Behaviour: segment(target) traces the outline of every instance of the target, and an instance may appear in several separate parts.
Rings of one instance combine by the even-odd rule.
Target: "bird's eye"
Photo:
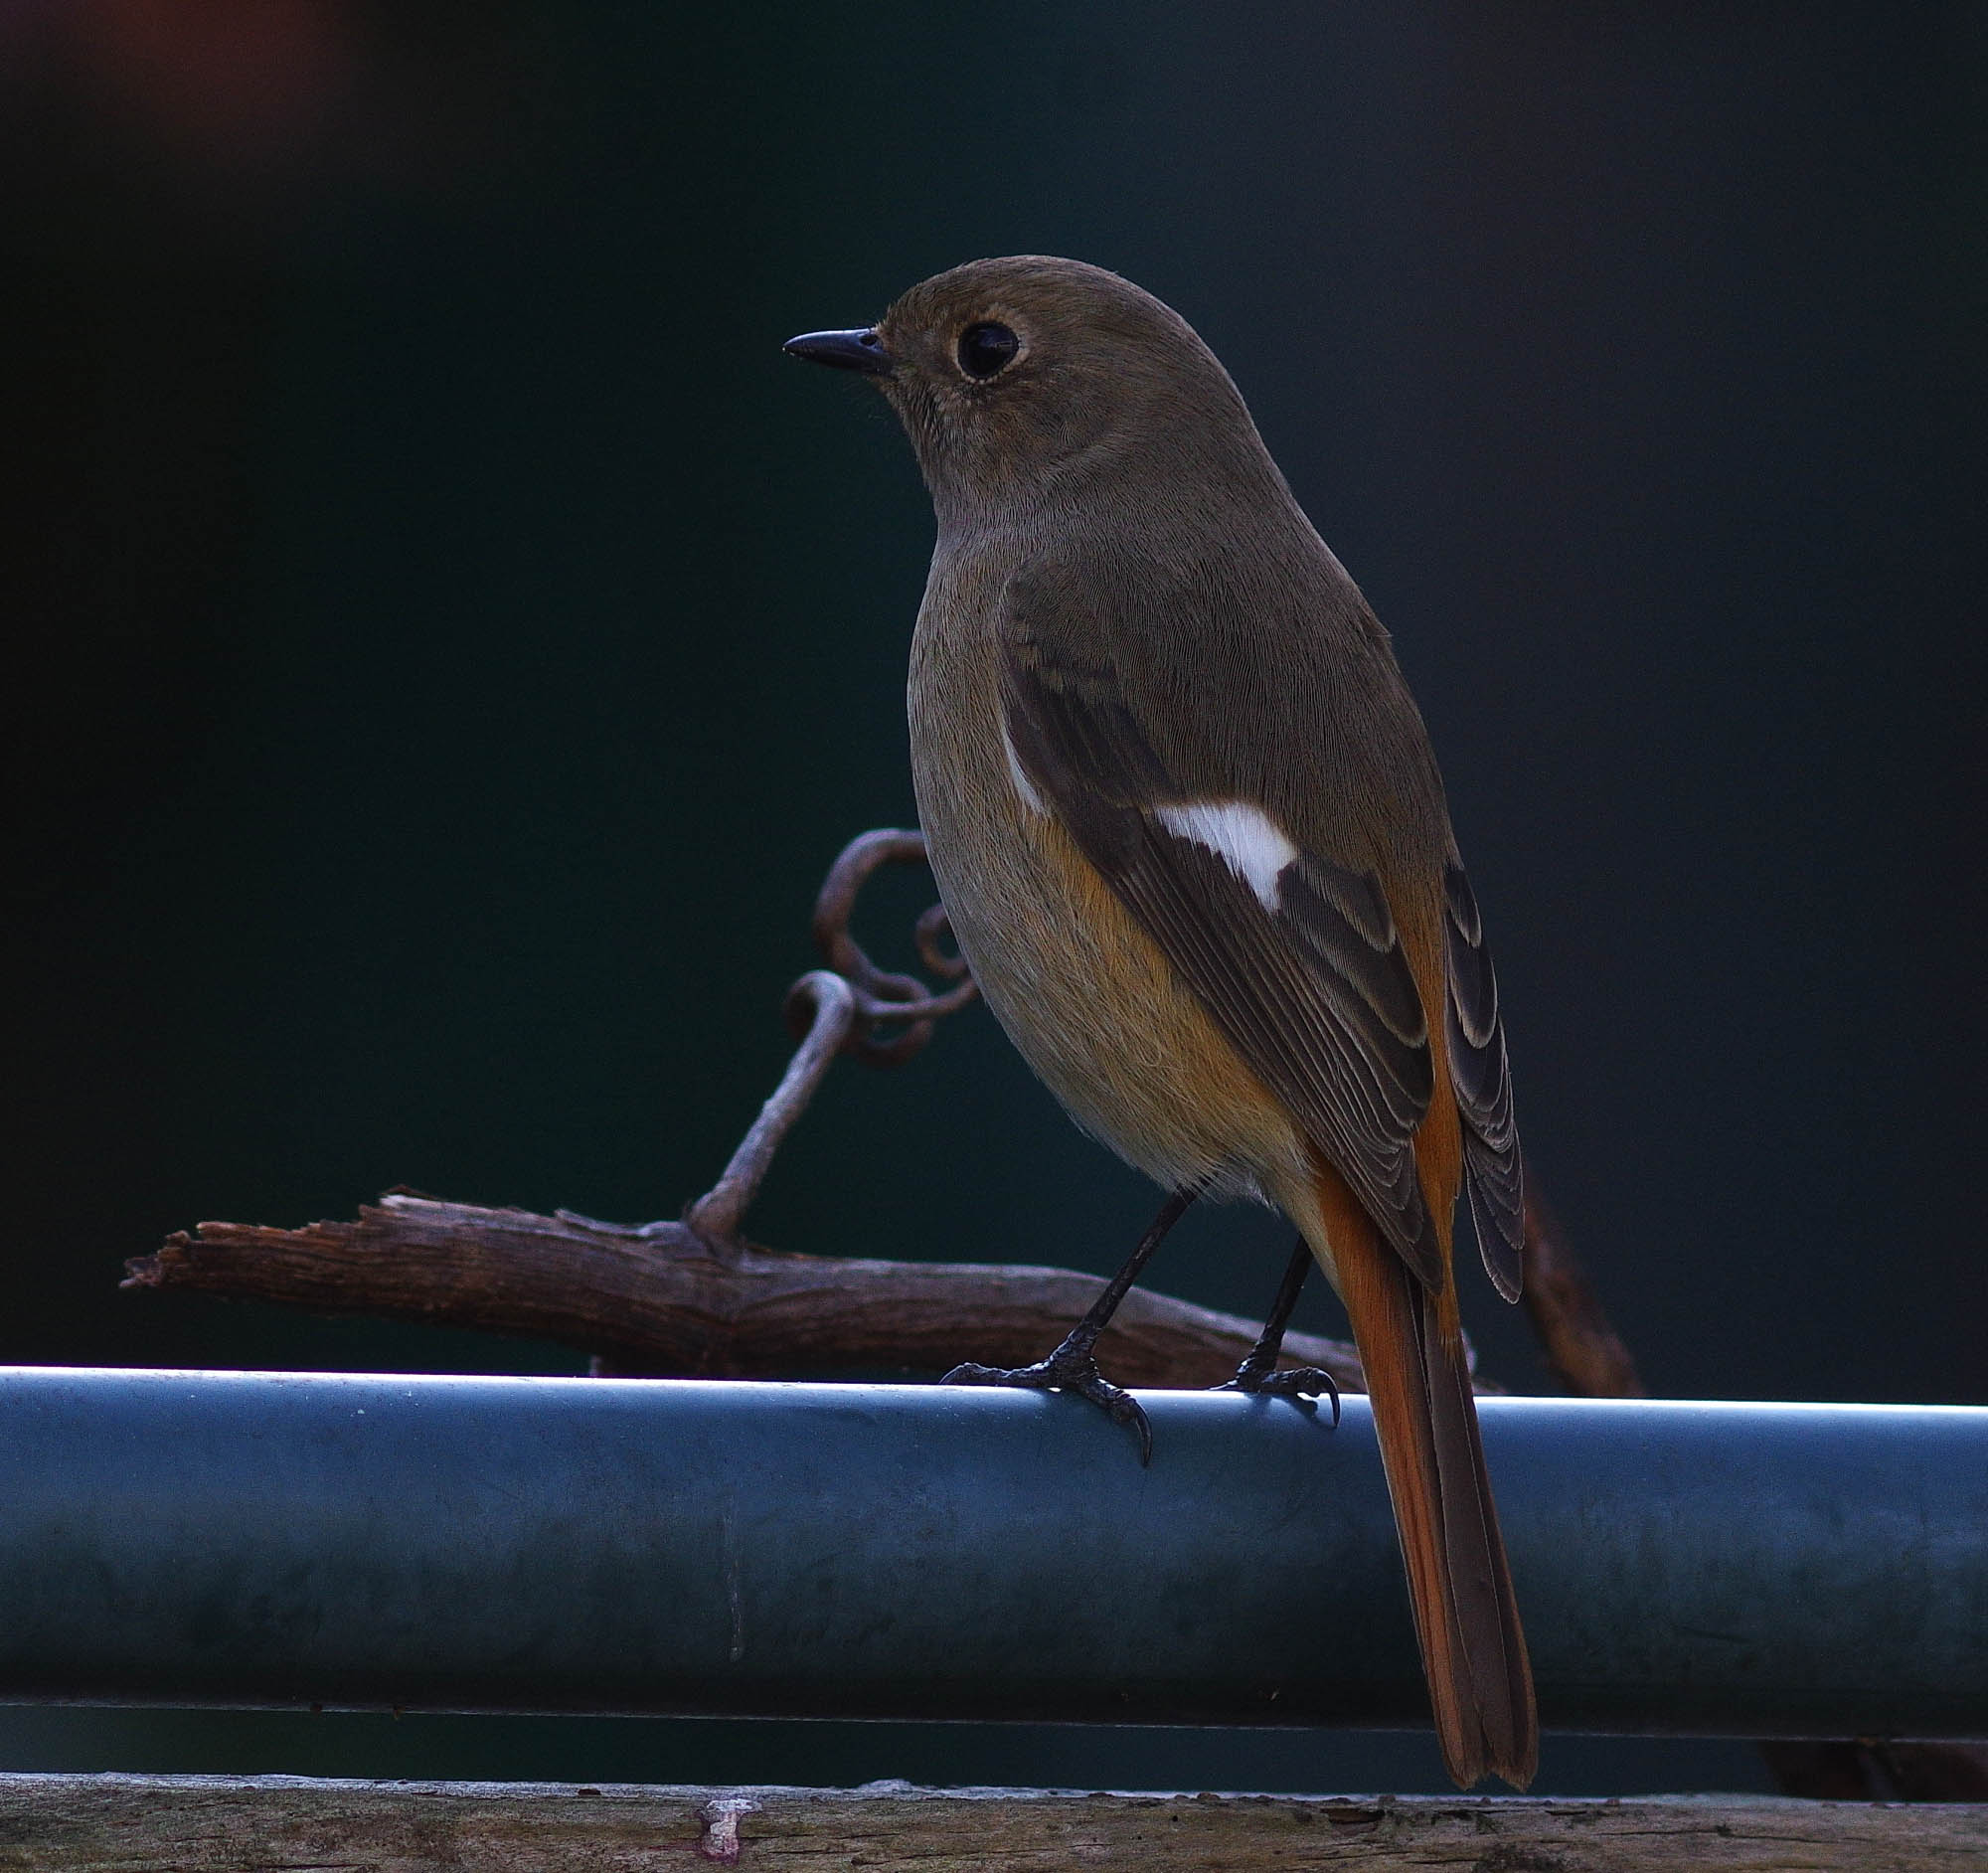
[[[1007,326],[994,322],[981,322],[968,327],[958,339],[957,356],[960,368],[969,377],[985,380],[996,375],[1017,355],[1020,342],[1016,334]]]

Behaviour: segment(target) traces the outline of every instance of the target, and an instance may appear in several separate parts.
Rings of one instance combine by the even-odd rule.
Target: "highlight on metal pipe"
[[[0,1699],[529,1711],[1406,1726],[1427,1721],[1399,1557],[1366,1401],[1348,1397],[1343,1424],[1282,1399],[1149,1392],[1156,1454],[1142,1470],[1127,1435],[1078,1402],[1012,1391],[904,1386],[160,1372],[0,1368]],[[1988,1409],[1484,1398],[1482,1426],[1548,1727],[1625,1734],[1988,1736]]]

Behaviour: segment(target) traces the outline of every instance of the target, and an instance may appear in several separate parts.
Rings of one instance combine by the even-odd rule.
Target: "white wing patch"
[[[1299,856],[1296,847],[1260,809],[1242,801],[1232,801],[1161,806],[1154,809],[1154,816],[1172,835],[1200,844],[1224,860],[1240,880],[1247,884],[1267,912],[1274,914],[1279,908],[1278,878],[1283,869]]]
[[[1011,782],[1017,794],[1031,814],[1046,817],[1048,810],[1041,796],[1029,779],[1021,765],[1004,720],[1001,725],[1001,738]]]

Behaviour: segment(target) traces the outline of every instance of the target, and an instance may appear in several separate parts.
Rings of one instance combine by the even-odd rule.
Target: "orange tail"
[[[1462,1788],[1491,1772],[1523,1791],[1537,1771],[1538,1729],[1530,1665],[1482,1451],[1453,1283],[1437,1295],[1427,1292],[1387,1245],[1335,1173],[1322,1175],[1319,1192],[1339,1285],[1362,1359],[1403,1551],[1437,1734],[1448,1771]]]

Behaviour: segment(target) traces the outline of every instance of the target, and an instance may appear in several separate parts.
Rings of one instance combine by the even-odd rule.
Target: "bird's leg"
[[[1340,1421],[1340,1403],[1337,1385],[1329,1373],[1316,1366],[1277,1371],[1276,1364],[1286,1329],[1314,1261],[1308,1245],[1300,1238],[1289,1263],[1260,1336],[1232,1379],[1215,1389],[1233,1389],[1246,1393],[1289,1397],[1303,1402],[1324,1394],[1330,1398],[1334,1426]]]
[[[1147,1415],[1130,1393],[1103,1378],[1094,1356],[1095,1342],[1169,1231],[1202,1192],[1202,1183],[1170,1193],[1127,1261],[1076,1326],[1047,1358],[1031,1366],[1011,1370],[963,1363],[946,1374],[940,1383],[1001,1386],[1073,1392],[1104,1410],[1115,1423],[1131,1427],[1139,1440],[1142,1465],[1151,1459],[1151,1433]]]

